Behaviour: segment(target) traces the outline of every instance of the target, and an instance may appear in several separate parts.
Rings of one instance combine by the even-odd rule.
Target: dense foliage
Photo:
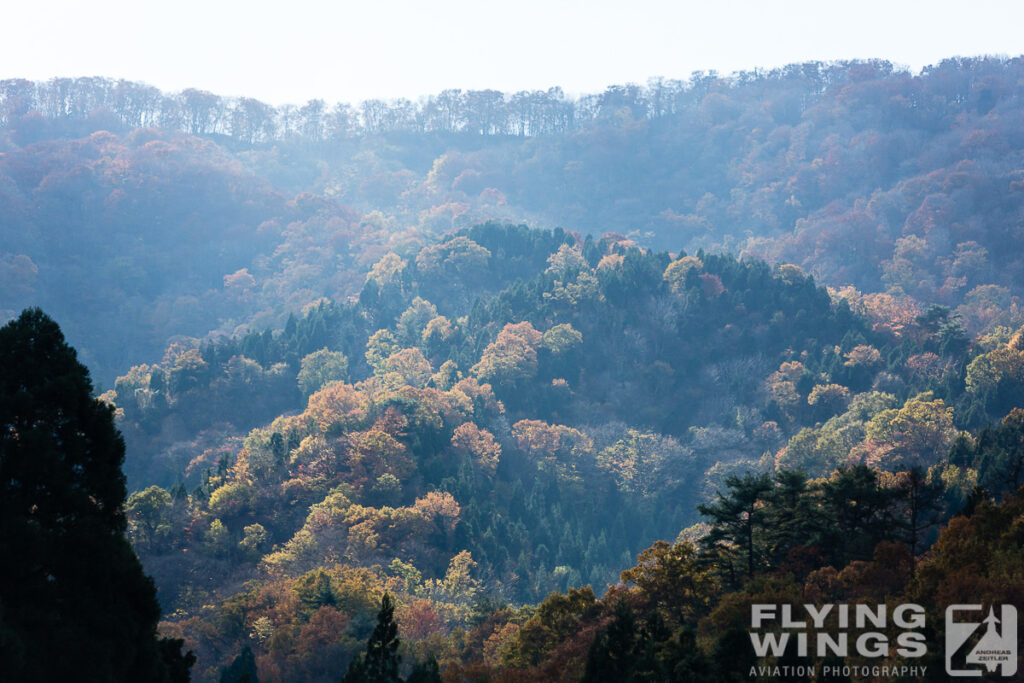
[[[93,398],[88,372],[65,342],[59,327],[38,309],[25,311],[19,318],[0,329],[0,549],[0,679],[15,681],[91,680],[108,682],[141,680],[176,683],[188,680],[192,656],[180,654],[181,640],[157,640],[156,629],[160,613],[151,579],[146,577],[125,536],[125,484],[120,469],[125,447],[115,428],[110,407]]]
[[[173,336],[283,325],[286,315],[324,295],[336,299],[357,293],[363,271],[391,246],[407,258],[445,232],[493,219],[600,234],[614,230],[654,249],[748,252],[771,262],[794,262],[829,286],[846,288],[886,324],[919,314],[934,302],[956,309],[971,332],[1021,326],[1021,120],[1022,60],[955,59],[909,74],[885,62],[813,63],[729,76],[701,72],[684,81],[659,79],[571,99],[557,89],[543,92],[446,91],[417,103],[405,101],[329,105],[321,101],[279,107],[192,90],[167,95],[145,85],[96,78],[0,81],[0,310],[9,318],[28,303],[41,304],[60,317],[105,386],[128,365],[151,361]]]
[[[1021,311],[1021,62],[1017,60],[950,60],[913,76],[880,62],[799,65],[776,71],[622,87],[575,99],[549,93],[446,92],[423,101],[272,108],[195,91],[168,95],[137,84],[92,79],[0,82],[0,309],[5,317],[38,302],[59,315],[104,383],[97,402],[81,367],[61,346],[68,382],[37,399],[44,411],[69,400],[104,424],[103,490],[83,497],[61,466],[48,468],[81,509],[108,514],[110,555],[134,562],[119,534],[126,532],[159,590],[163,658],[182,670],[178,639],[198,656],[193,676],[202,681],[473,680],[751,680],[747,619],[751,603],[918,602],[936,625],[951,602],[1021,602],[1020,487],[1024,481],[1024,315]],[[136,638],[150,638],[158,610],[136,563],[128,579],[147,617],[121,624]],[[16,644],[25,605],[0,598],[0,645]],[[55,462],[76,457],[75,437],[39,451]],[[112,410],[127,444],[127,501]],[[15,451],[28,426],[0,434]]]
[[[372,267],[357,301],[318,304],[280,329],[198,346],[171,346],[163,363],[132,368],[108,394],[140,459],[129,467],[141,481],[158,482],[129,499],[132,537],[161,588],[168,634],[184,638],[210,672],[249,645],[262,672],[280,680],[326,679],[343,670],[370,633],[381,594],[394,595],[396,616],[409,662],[432,656],[469,666],[473,630],[499,611],[502,653],[528,616],[500,605],[528,603],[587,584],[594,602],[645,547],[698,522],[697,507],[712,524],[686,533],[710,544],[698,562],[721,589],[736,589],[765,572],[808,571],[870,561],[880,544],[898,544],[911,559],[934,542],[939,524],[967,504],[979,482],[1002,476],[1009,464],[972,453],[959,407],[978,415],[992,408],[968,388],[969,367],[1019,339],[995,337],[969,348],[966,333],[944,308],[914,318],[898,329],[874,326],[795,268],[705,254],[674,256],[646,251],[618,237],[595,240],[492,223],[457,233],[407,259],[390,253]],[[536,667],[546,658],[547,644],[514,665]],[[490,657],[491,667],[510,662],[504,654]]]

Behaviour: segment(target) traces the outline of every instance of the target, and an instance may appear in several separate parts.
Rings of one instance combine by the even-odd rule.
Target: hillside
[[[324,295],[339,300],[358,291],[364,271],[391,246],[406,258],[441,234],[494,219],[598,235],[616,231],[653,250],[724,251],[797,264],[824,284],[892,295],[905,307],[922,312],[934,302],[957,310],[972,334],[1020,324],[1021,135],[1021,60],[949,60],[912,76],[884,62],[793,65],[782,70],[725,76],[700,72],[687,81],[654,80],[645,86],[625,85],[573,99],[559,91],[514,93],[446,91],[418,103],[402,101],[273,108],[250,99],[231,99],[193,90],[168,95],[140,84],[94,79],[0,82],[1,309],[10,318],[26,303],[42,303],[61,318],[105,387],[128,365],[151,361],[176,334],[203,338],[210,332],[283,325],[287,314]],[[113,324],[125,331],[115,344],[108,333]],[[115,310],[102,304],[113,294],[120,303]]]
[[[104,399],[116,403],[132,454],[126,469],[138,481],[163,481],[134,495],[128,506],[136,547],[160,586],[167,632],[198,651],[200,672],[227,662],[251,639],[259,665],[287,680],[321,680],[368,635],[375,607],[368,596],[390,590],[400,601],[400,622],[425,638],[422,652],[451,653],[430,637],[472,627],[479,606],[535,602],[551,592],[589,584],[599,597],[641,550],[700,521],[697,507],[713,503],[735,474],[794,470],[828,478],[837,467],[887,472],[876,486],[888,492],[913,470],[942,487],[951,514],[961,507],[979,473],[967,474],[947,459],[968,413],[996,409],[966,378],[992,354],[1019,354],[1019,335],[988,351],[980,343],[971,352],[962,327],[923,317],[902,330],[879,330],[796,269],[703,254],[674,258],[613,239],[577,241],[567,234],[491,224],[456,234],[406,260],[390,253],[373,266],[357,302],[319,305],[279,330],[195,348],[171,347],[164,363],[133,368]],[[866,536],[832,562],[869,560],[876,543],[904,536]],[[911,535],[917,550],[934,540],[934,529]],[[330,658],[312,641],[335,643]],[[270,630],[253,636],[256,622]]]
[[[884,62],[808,63],[771,71],[612,87],[603,93],[448,91],[421,100],[279,107],[192,90],[167,94],[141,84],[95,78],[0,82],[0,322],[37,305],[59,322],[95,379],[96,404],[83,388],[80,404],[115,420],[127,446],[122,468],[130,494],[100,508],[126,533],[156,589],[166,661],[183,681],[193,651],[192,681],[227,680],[336,681],[397,632],[401,675],[412,681],[751,680],[749,665],[791,663],[792,656],[752,657],[745,620],[751,603],[916,602],[928,618],[923,663],[940,672],[943,608],[957,602],[1021,603],[1021,488],[1024,482],[1024,169],[1024,60],[960,59],[910,74]],[[896,663],[851,653],[847,665]],[[21,431],[12,426],[0,440],[21,448]],[[0,649],[11,641],[0,613]]]

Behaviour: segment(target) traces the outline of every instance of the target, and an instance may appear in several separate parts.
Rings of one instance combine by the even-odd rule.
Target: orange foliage
[[[451,442],[453,447],[464,450],[470,453],[479,467],[488,474],[492,476],[496,469],[501,455],[501,448],[489,431],[480,428],[471,422],[466,422],[455,429]]]
[[[396,614],[396,618],[402,638],[414,641],[421,640],[435,633],[445,633],[447,630],[441,617],[429,601],[422,599],[415,599],[409,604],[399,608]]]
[[[345,423],[361,419],[365,413],[365,396],[350,385],[338,382],[330,385],[310,396],[305,415],[314,421],[321,431],[325,431],[333,424],[340,422]]]

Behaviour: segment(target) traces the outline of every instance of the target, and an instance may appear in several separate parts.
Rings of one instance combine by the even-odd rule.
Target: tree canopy
[[[125,480],[120,468],[124,457],[124,444],[114,425],[112,407],[94,398],[88,372],[65,341],[58,325],[38,309],[31,309],[0,329],[0,548],[0,644],[0,671],[5,680],[174,681],[187,680],[188,664],[177,644],[157,640],[156,627],[160,614],[152,581],[145,574],[125,536]]]

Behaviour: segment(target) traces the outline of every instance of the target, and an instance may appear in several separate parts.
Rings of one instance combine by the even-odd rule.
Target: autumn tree
[[[867,425],[868,452],[867,463],[881,468],[893,470],[917,466],[929,467],[947,454],[957,435],[953,422],[953,410],[940,399],[931,400],[925,395],[908,400],[902,408],[885,410],[875,415]]]
[[[535,329],[531,323],[526,321],[517,324],[507,323],[495,340],[486,347],[480,361],[470,370],[476,377],[485,382],[501,382],[513,385],[533,377],[537,369],[537,351],[542,341],[543,335]]]
[[[621,573],[620,577],[623,584],[635,584],[640,592],[641,603],[647,606],[649,611],[660,610],[670,622],[678,625],[693,624],[708,607],[718,588],[710,568],[703,563],[693,544],[687,541],[671,544],[664,541],[658,541],[638,555],[636,566]]]

